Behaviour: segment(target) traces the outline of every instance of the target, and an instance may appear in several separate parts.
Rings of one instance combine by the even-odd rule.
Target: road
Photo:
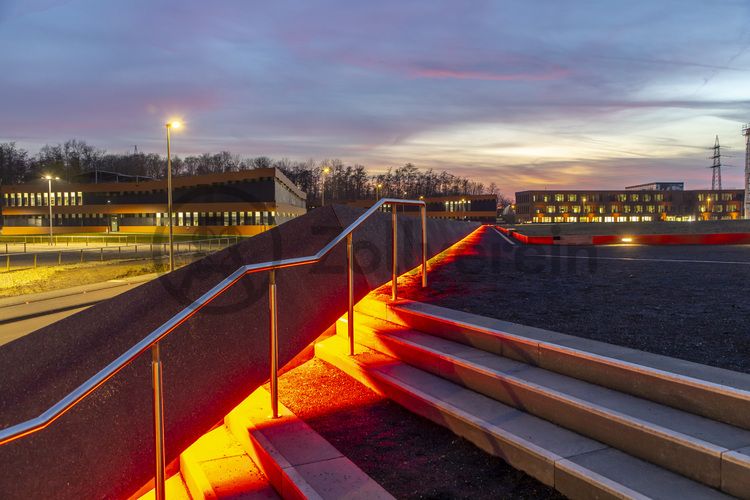
[[[49,292],[0,299],[0,346],[50,324],[60,320],[104,300],[111,298],[134,288],[156,276],[152,274],[123,280],[116,280]]]

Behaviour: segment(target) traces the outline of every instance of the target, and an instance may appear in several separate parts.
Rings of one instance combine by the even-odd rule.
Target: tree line
[[[381,197],[404,197],[408,198],[486,194],[495,194],[502,205],[511,202],[501,194],[494,182],[487,185],[464,177],[452,175],[446,171],[423,170],[410,163],[394,168],[388,168],[384,173],[371,175],[362,164],[349,165],[338,159],[295,161],[286,158],[274,159],[264,156],[246,158],[226,151],[216,153],[172,158],[173,175],[186,176],[274,167],[278,168],[308,195],[308,205],[319,205],[324,191],[326,203]],[[83,141],[72,139],[61,144],[45,145],[34,156],[12,142],[0,143],[0,184],[16,184],[38,179],[44,175],[53,175],[69,182],[80,181],[82,175],[97,171],[115,172],[121,174],[159,179],[166,175],[166,158],[154,153],[113,154],[96,148]]]

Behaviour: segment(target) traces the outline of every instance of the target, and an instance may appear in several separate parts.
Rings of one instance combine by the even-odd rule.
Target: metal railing
[[[0,446],[44,429],[131,363],[148,349],[152,352],[152,377],[155,453],[155,491],[157,500],[165,500],[165,453],[162,367],[159,342],[246,275],[269,270],[270,382],[272,418],[278,418],[278,330],[276,288],[276,270],[317,263],[342,241],[346,240],[348,304],[347,312],[349,349],[350,355],[354,355],[354,301],[353,278],[354,270],[352,233],[374,213],[386,204],[392,206],[392,279],[391,298],[396,301],[398,272],[397,259],[397,218],[396,205],[420,206],[422,244],[421,267],[421,286],[427,287],[427,265],[426,206],[423,201],[383,198],[348,226],[337,236],[315,254],[309,256],[243,265],[196,300],[149,334],[94,375],[37,417],[0,430]]]
[[[132,260],[138,260],[140,246],[142,259],[147,257],[158,258],[167,256],[168,242],[163,243],[137,243],[125,245],[115,245],[99,247],[90,247],[67,250],[52,249],[33,251],[27,251],[25,244],[23,252],[5,253],[0,254],[0,270],[7,272],[12,270],[11,261],[32,262],[26,267],[16,265],[14,269],[38,268],[41,260],[46,259],[47,266],[77,263],[84,263],[84,255],[99,257],[93,260],[105,261],[105,255],[111,260],[121,259],[125,255],[131,254]],[[174,243],[176,253],[188,254],[197,252],[217,250],[238,243],[240,236],[225,236],[207,239],[178,241]],[[155,256],[154,250],[161,250],[163,255]]]

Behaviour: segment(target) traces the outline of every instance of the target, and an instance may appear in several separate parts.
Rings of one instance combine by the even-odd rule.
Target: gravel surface
[[[279,384],[279,397],[282,402],[393,495],[398,498],[452,499],[456,498],[541,499],[556,499],[562,496],[529,476],[511,467],[502,460],[488,454],[444,428],[412,413],[392,402],[383,398],[337,369],[318,359],[314,359],[282,375]]]
[[[449,255],[435,263],[429,275],[429,289],[420,290],[414,278],[406,279],[403,296],[446,307],[697,362],[750,373],[750,299],[746,296],[750,290],[750,246],[677,246],[550,247],[510,245],[493,229],[486,226]],[[580,260],[570,257],[594,257]]]

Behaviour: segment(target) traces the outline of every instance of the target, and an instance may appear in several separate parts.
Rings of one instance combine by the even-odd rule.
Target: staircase
[[[227,415],[222,423],[201,437],[179,456],[178,470],[166,481],[166,498],[170,500],[266,500],[283,498],[288,499],[333,499],[392,500],[392,496],[321,436],[281,404],[278,419],[271,419],[270,395],[262,388],[257,390]],[[137,496],[138,500],[152,500],[156,496],[153,490]]]
[[[316,345],[316,355],[354,376],[373,389],[421,415],[446,427],[571,498],[726,498],[731,495],[750,500],[750,375],[734,372],[416,302],[402,301],[392,304],[371,296],[359,303],[355,317],[356,356],[348,357],[347,325],[344,317],[337,324],[338,335]]]

